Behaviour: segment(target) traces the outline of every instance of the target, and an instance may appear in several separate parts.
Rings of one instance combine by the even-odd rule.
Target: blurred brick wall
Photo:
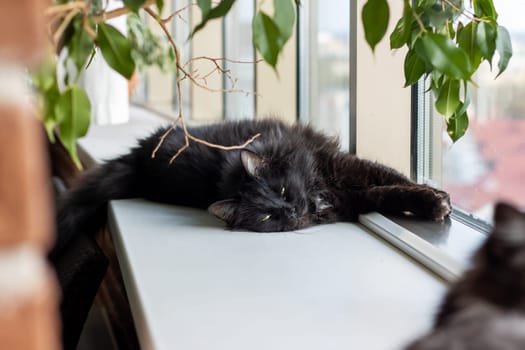
[[[45,32],[43,11],[47,2],[39,0],[0,0],[0,116],[0,349],[21,350],[53,350],[60,349],[58,319],[58,290],[55,279],[45,257],[51,243],[53,210],[51,197],[45,140],[38,119],[30,105],[30,94],[25,73],[28,66],[36,64],[42,56]]]

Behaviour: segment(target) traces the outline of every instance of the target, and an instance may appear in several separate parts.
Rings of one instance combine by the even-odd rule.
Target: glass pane
[[[449,192],[456,207],[463,209],[486,221],[490,221],[494,203],[499,200],[506,200],[525,208],[525,29],[525,22],[520,15],[520,9],[524,9],[523,0],[506,0],[496,4],[499,15],[498,21],[510,31],[514,53],[506,72],[496,79],[498,57],[494,58],[493,71],[485,64],[474,80],[481,87],[472,89],[472,103],[469,111],[470,125],[467,134],[454,145],[445,144],[443,156],[443,187]]]
[[[310,1],[310,8],[304,8],[307,4],[302,3],[300,10],[301,19],[300,60],[300,109],[301,119],[309,122],[314,126],[332,135],[338,135],[344,148],[348,148],[349,142],[349,125],[350,97],[349,93],[350,51],[350,5],[349,1],[326,0],[322,1]]]
[[[224,26],[225,37],[224,46],[225,57],[236,61],[247,62],[255,62],[255,53],[252,41],[252,26],[251,22],[254,14],[254,1],[243,0],[245,1],[237,1],[233,6],[225,19]],[[229,75],[223,77],[224,85],[224,89],[231,89],[240,90],[251,92],[255,91],[255,65],[250,63],[234,63],[226,61],[225,68],[230,71]],[[255,113],[255,99],[254,94],[234,93],[224,93],[225,109],[225,119],[234,119],[253,118]]]

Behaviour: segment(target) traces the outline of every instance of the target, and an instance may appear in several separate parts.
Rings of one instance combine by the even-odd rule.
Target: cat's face
[[[241,151],[241,161],[248,176],[240,187],[238,198],[224,200],[212,204],[209,208],[210,212],[225,222],[230,229],[264,232],[290,231],[310,226],[319,221],[320,216],[326,216],[331,206],[316,181],[317,176],[314,169],[310,169],[289,164],[275,164],[254,153],[247,151]],[[305,160],[301,160],[299,164],[304,164]]]

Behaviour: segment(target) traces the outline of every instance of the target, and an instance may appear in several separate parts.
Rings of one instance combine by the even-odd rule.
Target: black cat
[[[419,185],[392,169],[354,156],[341,151],[337,141],[302,125],[288,126],[275,120],[229,122],[208,126],[189,128],[192,135],[216,144],[227,145],[240,144],[259,132],[261,136],[243,150],[226,151],[193,143],[170,165],[169,160],[183,144],[183,132],[179,127],[167,137],[154,158],[152,154],[166,128],[159,130],[143,140],[127,154],[110,161],[85,176],[78,187],[66,194],[58,211],[58,241],[54,252],[59,251],[75,233],[82,231],[94,232],[104,224],[107,201],[114,199],[140,197],[155,201],[207,209],[214,215],[224,221],[229,228],[264,232],[294,230],[316,224],[338,221],[355,221],[360,213],[376,211],[388,214],[411,214],[425,219],[442,220],[450,211],[449,197],[446,193],[424,185]]]
[[[473,265],[450,289],[436,318],[434,329],[431,333],[409,346],[406,350],[512,350],[525,349],[525,215],[507,204],[498,204],[495,209],[495,225],[492,233],[474,256]]]

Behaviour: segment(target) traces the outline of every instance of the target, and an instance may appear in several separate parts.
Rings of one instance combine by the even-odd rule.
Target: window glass
[[[343,146],[347,149],[349,142],[349,125],[350,97],[349,93],[350,51],[350,7],[349,1],[325,0],[323,1],[311,1],[308,8],[302,4],[300,11],[300,86],[300,117],[320,129],[330,134],[339,136]]]
[[[245,0],[235,3],[226,17],[224,24],[224,33],[225,37],[224,46],[225,57],[239,62],[255,62],[255,53],[252,41],[252,20],[254,13],[254,2]],[[241,90],[251,92],[255,91],[255,65],[250,63],[239,63],[224,61],[225,67],[229,72],[228,76],[223,76],[224,88],[229,89]],[[226,119],[232,119],[253,118],[255,114],[255,97],[253,93],[224,93],[224,100],[225,104],[224,113]]]
[[[508,0],[496,3],[499,16],[498,21],[509,30],[512,40],[514,54],[506,71],[496,79],[498,58],[496,53],[493,62],[493,70],[484,62],[474,79],[478,87],[471,88],[472,100],[469,112],[469,128],[464,137],[453,145],[440,124],[436,127],[436,121],[427,122],[426,131],[430,136],[425,144],[431,148],[434,143],[433,159],[425,159],[426,169],[439,168],[439,172],[429,171],[428,176],[433,182],[439,184],[450,193],[454,206],[459,209],[470,213],[484,221],[490,222],[495,201],[504,200],[525,208],[525,23],[519,15],[523,0]],[[423,157],[422,148],[418,146],[418,156]],[[418,166],[419,174],[422,166]]]

